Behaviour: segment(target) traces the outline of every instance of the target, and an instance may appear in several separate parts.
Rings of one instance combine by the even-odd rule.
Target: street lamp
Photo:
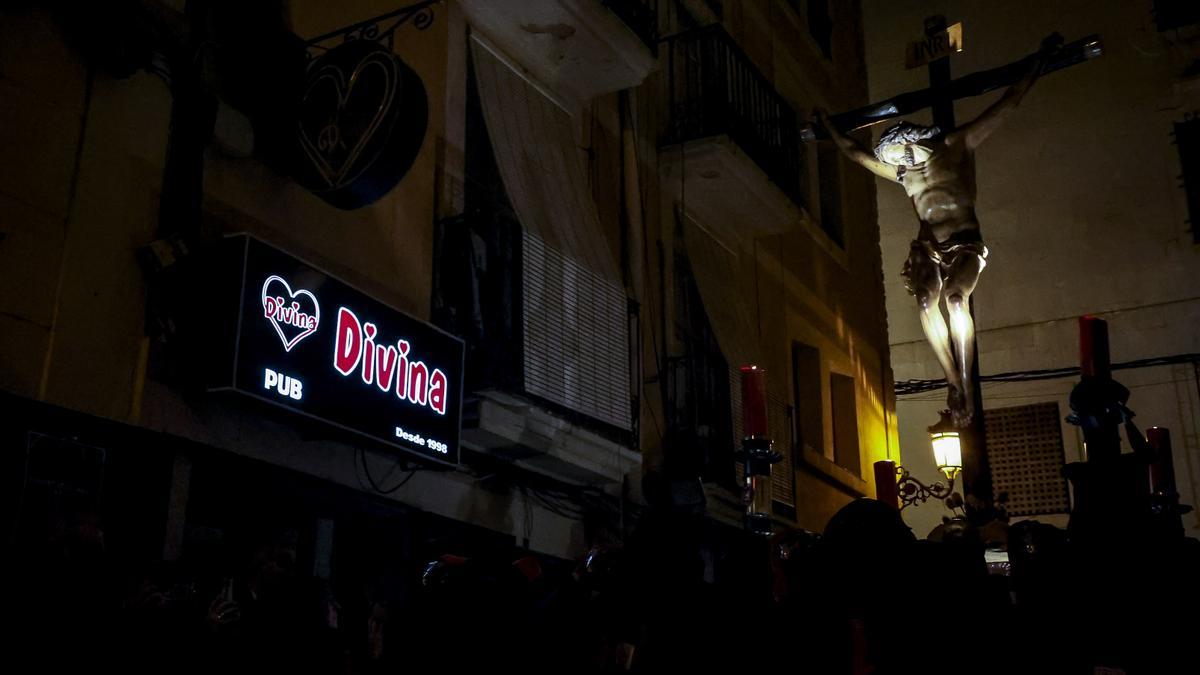
[[[928,485],[911,476],[910,472],[902,466],[895,466],[894,472],[897,477],[897,496],[900,502],[900,510],[915,503],[923,503],[931,499],[946,501],[954,495],[954,480],[962,468],[961,449],[959,432],[950,419],[950,411],[942,410],[938,423],[928,427],[936,466],[946,477],[946,483],[938,482]],[[954,507],[951,499],[946,506]],[[877,477],[882,472],[877,470]]]
[[[946,477],[952,486],[956,476],[962,468],[962,459],[959,430],[952,424],[949,410],[942,410],[940,414],[940,422],[928,427],[936,465]]]

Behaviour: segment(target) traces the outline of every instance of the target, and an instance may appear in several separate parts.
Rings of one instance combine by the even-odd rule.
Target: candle
[[[1110,358],[1107,325],[1106,321],[1089,315],[1081,316],[1079,321],[1080,337],[1080,352],[1081,374],[1085,376],[1096,376],[1106,378],[1110,376]]]
[[[1170,436],[1168,428],[1152,427],[1146,431],[1147,442],[1155,449],[1155,456],[1150,466],[1150,472],[1151,484],[1153,492],[1170,495],[1176,493],[1176,483],[1174,471]]]
[[[765,369],[752,365],[741,367],[742,388],[743,426],[743,437],[748,438],[768,438],[766,389],[765,380]]]
[[[877,500],[894,508],[899,508],[899,498],[895,462],[891,460],[880,460],[874,463]]]

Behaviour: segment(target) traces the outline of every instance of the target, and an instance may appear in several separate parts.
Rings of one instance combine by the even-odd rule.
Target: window
[[[794,417],[795,434],[797,447],[819,455],[824,455],[824,436],[822,386],[819,349],[795,341],[792,348],[793,391],[795,404]]]
[[[832,59],[832,51],[831,46],[833,23],[829,11],[829,0],[789,0],[789,4],[796,14],[805,19],[809,29],[810,35],[817,45],[826,59]]]
[[[792,436],[792,409],[782,397],[774,395],[768,391],[768,431],[773,442],[774,450],[782,455],[781,461],[773,465],[771,470],[773,509],[775,513],[790,518],[795,518],[795,478],[793,457],[794,447],[794,440]]]
[[[27,508],[51,507],[67,514],[88,512],[97,509],[103,492],[107,453],[104,449],[80,443],[71,439],[29,431],[27,438],[23,492],[22,500]]]
[[[821,229],[839,246],[844,246],[844,228],[842,220],[842,194],[839,151],[831,140],[817,143],[818,180],[819,192],[819,217]]]
[[[469,391],[497,388],[535,398],[541,405],[610,436],[624,439],[633,428],[629,363],[628,304],[623,287],[581,262],[594,249],[593,241],[562,251],[544,241],[536,218],[522,224],[514,212],[512,196],[505,188],[505,168],[511,173],[513,150],[496,139],[514,137],[506,126],[494,135],[488,125],[488,99],[479,94],[485,81],[508,97],[530,102],[522,113],[541,120],[550,101],[530,101],[525,81],[496,63],[476,70],[477,61],[468,60],[464,185],[465,213],[437,224],[433,316],[439,325],[463,337],[467,343],[467,386]],[[577,195],[587,188],[571,183]],[[544,146],[538,151],[553,154],[552,149]],[[577,222],[580,228],[597,227]]]
[[[1200,115],[1192,114],[1182,122],[1176,123],[1174,129],[1175,140],[1180,156],[1182,185],[1185,191],[1190,224],[1194,242],[1200,244],[1200,205]]]
[[[984,410],[984,420],[989,461],[995,494],[1007,493],[1007,509],[1010,516],[1020,516],[1069,512],[1068,488],[1063,473],[1064,458],[1058,402],[1050,402],[1004,408]]]
[[[658,0],[603,0],[602,4],[615,14],[640,37],[653,52],[657,53],[658,23]]]
[[[628,359],[629,347],[626,337],[627,301],[623,289],[592,273],[573,258],[545,245],[540,238],[527,231],[523,234],[520,255],[522,262],[520,314],[524,361],[522,374],[525,392],[625,431],[632,431]]]
[[[829,0],[807,0],[807,21],[810,33],[826,59],[832,59],[832,51],[831,46],[833,23],[829,11]]]
[[[734,411],[740,414],[740,409],[730,397],[737,387],[731,388],[731,369],[723,355],[707,314],[688,257],[681,252],[675,255],[675,299],[677,311],[675,333],[683,349],[683,356],[668,358],[665,384],[668,403],[667,426],[672,432],[686,435],[696,454],[679,463],[701,476],[704,481],[732,488],[736,486],[734,450],[737,442]]]
[[[834,462],[854,475],[861,478],[861,462],[859,452],[855,383],[854,378],[831,372],[830,379],[834,440]]]
[[[1179,28],[1200,22],[1200,4],[1193,0],[1154,0],[1154,15],[1157,27],[1160,32]]]

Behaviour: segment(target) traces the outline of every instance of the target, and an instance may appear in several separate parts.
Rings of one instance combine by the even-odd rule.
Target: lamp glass
[[[958,432],[936,432],[931,434],[935,463],[940,470],[950,479],[960,470],[962,466],[960,438]]]

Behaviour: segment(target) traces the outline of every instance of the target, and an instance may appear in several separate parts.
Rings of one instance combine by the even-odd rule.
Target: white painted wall
[[[1093,32],[1102,35],[1106,56],[1040,80],[1007,125],[995,133],[977,153],[978,215],[991,255],[975,297],[981,370],[984,374],[1075,365],[1078,361],[1076,316],[1091,312],[1109,320],[1114,362],[1200,351],[1200,247],[1193,243],[1183,191],[1179,187],[1180,163],[1170,133],[1185,112],[1200,108],[1200,81],[1177,78],[1181,47],[1171,45],[1154,27],[1151,0],[1100,3],[1080,0],[1020,4],[977,1],[910,2],[863,0],[871,100],[928,85],[926,69],[904,70],[904,43],[921,36],[923,17],[937,12],[964,24],[965,52],[952,56],[952,72],[961,75],[1007,63],[1035,50],[1043,37],[1056,29],[1069,41]],[[1141,426],[1164,426],[1172,429],[1180,490],[1184,503],[1200,504],[1200,394],[1190,365],[1118,372],[1117,378],[1132,390],[1131,405]],[[877,189],[894,379],[942,377],[920,330],[913,299],[906,293],[898,273],[918,223],[901,189],[880,180]],[[896,404],[904,464],[923,480],[937,477],[925,431],[944,402],[944,392],[903,397]],[[1033,383],[986,385],[983,391],[985,409],[1057,400],[1064,415],[1073,379]],[[946,512],[938,503],[905,510],[905,518],[918,536],[925,536]],[[957,103],[957,121],[969,121],[1000,95],[995,93]],[[1075,428],[1063,423],[1067,461],[1079,460],[1081,443]],[[1184,518],[1192,536],[1200,533],[1196,514]],[[928,124],[928,112],[911,119]]]

